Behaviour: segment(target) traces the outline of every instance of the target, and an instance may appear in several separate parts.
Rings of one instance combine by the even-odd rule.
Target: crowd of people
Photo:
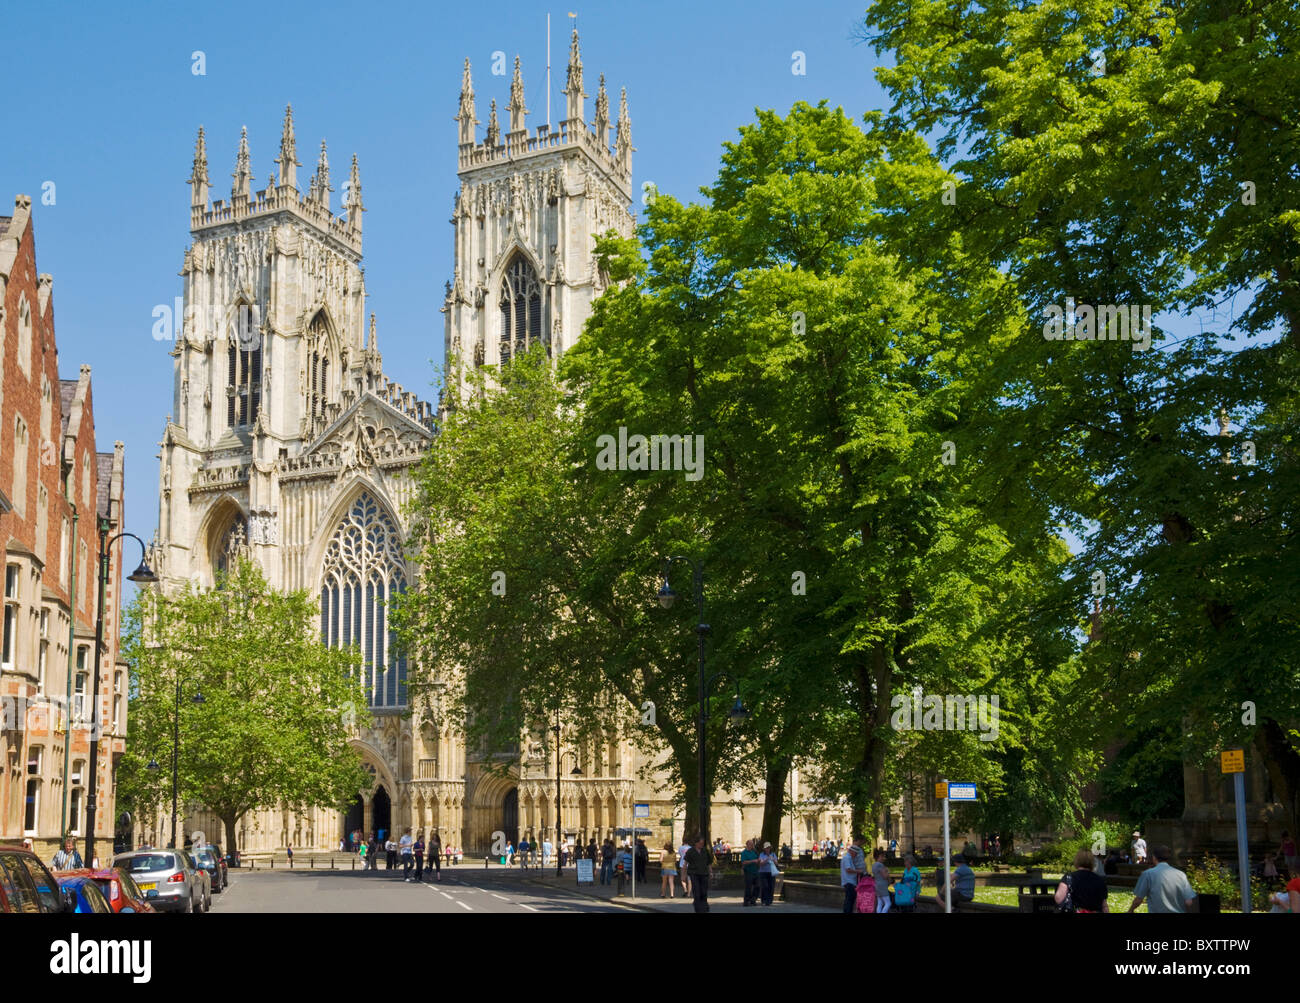
[[[423,882],[426,864],[435,871],[436,880],[441,880],[441,866],[462,863],[463,849],[442,843],[438,830],[434,830],[426,843],[424,829],[413,833],[409,826],[396,841],[384,829],[374,833],[367,839],[361,831],[355,830],[340,840],[340,852],[356,852],[365,870],[378,870],[380,857],[384,857],[386,870],[402,870],[405,881]]]

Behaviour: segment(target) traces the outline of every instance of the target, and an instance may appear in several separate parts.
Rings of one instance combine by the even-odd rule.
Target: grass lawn
[[[1019,890],[1014,887],[976,886],[975,901],[985,903],[1012,906],[1019,906]],[[1112,888],[1109,893],[1107,901],[1111,912],[1115,913],[1127,911],[1133,899],[1132,891]]]

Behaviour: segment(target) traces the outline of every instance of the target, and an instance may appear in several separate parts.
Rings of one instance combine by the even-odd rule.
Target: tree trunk
[[[1300,821],[1297,817],[1297,801],[1300,796],[1300,758],[1288,737],[1285,729],[1276,721],[1270,718],[1262,718],[1256,736],[1256,746],[1262,757],[1274,788],[1275,796],[1283,805],[1286,812],[1289,831],[1293,834],[1300,830]]]
[[[236,824],[240,816],[239,814],[231,813],[227,812],[220,815],[221,820],[224,826],[226,843],[224,851],[228,854],[232,854],[236,852],[238,848],[236,845]]]
[[[780,828],[785,806],[784,797],[792,763],[791,757],[787,756],[768,761],[766,770],[764,811],[761,832],[761,839],[778,848],[782,845]],[[789,807],[793,814],[793,804]]]

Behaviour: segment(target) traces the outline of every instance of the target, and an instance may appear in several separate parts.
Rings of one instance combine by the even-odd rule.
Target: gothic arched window
[[[247,544],[248,535],[246,518],[240,512],[232,518],[216,541],[212,554],[212,565],[215,578],[219,579],[232,571],[240,554]]]
[[[405,564],[402,552],[401,537],[395,522],[367,491],[360,494],[339,523],[325,551],[321,580],[321,629],[323,642],[334,647],[358,645],[361,655],[360,673],[371,708],[401,708],[406,706],[407,657],[393,653],[387,622],[388,600],[406,590]]]
[[[262,337],[256,323],[257,309],[241,303],[231,326],[231,338],[228,350],[227,423],[229,427],[246,427],[255,423],[260,409],[262,374]]]
[[[503,277],[501,299],[500,362],[504,364],[523,354],[532,346],[542,341],[542,308],[541,287],[535,272],[524,257],[516,256]],[[549,341],[545,348],[550,355]]]
[[[324,314],[317,314],[309,326],[307,339],[308,347],[307,385],[306,389],[308,412],[313,421],[325,419],[330,395],[331,385],[329,380],[330,360],[328,329]]]

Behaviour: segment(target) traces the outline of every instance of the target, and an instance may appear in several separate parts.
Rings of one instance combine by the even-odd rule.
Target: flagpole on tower
[[[549,135],[551,124],[551,19],[549,11],[547,13],[547,38],[546,45],[547,61],[546,68],[547,90],[547,130]]]

